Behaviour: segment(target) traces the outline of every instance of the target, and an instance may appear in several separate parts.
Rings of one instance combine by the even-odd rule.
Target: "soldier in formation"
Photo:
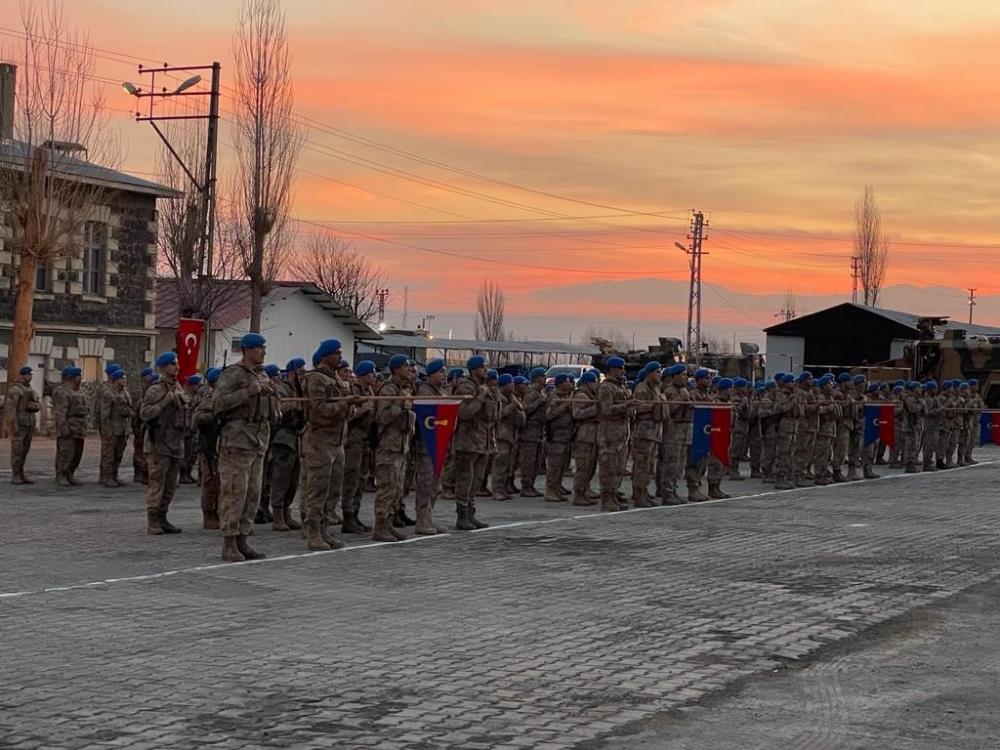
[[[13,484],[34,484],[25,474],[25,463],[30,450],[40,405],[38,394],[31,386],[33,371],[30,366],[22,366],[19,371],[17,380],[11,385],[7,392],[5,410],[9,417],[11,429],[11,467]]]

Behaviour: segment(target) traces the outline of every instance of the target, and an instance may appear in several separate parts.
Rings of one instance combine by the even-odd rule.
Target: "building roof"
[[[356,337],[368,340],[379,340],[379,334],[313,284],[297,281],[277,281],[271,294],[266,296],[263,304],[276,304],[289,294],[300,293],[354,333]],[[212,314],[211,325],[214,330],[229,328],[250,317],[251,291],[249,282],[245,280],[214,280],[213,285],[217,291],[218,304]],[[155,306],[156,328],[172,329],[178,327],[179,309],[179,300],[177,280],[173,278],[158,278],[156,285],[156,301]]]
[[[176,190],[161,184],[77,158],[64,151],[52,150],[54,157],[53,171],[87,182],[123,191],[151,195],[163,198],[175,198],[182,194]],[[0,141],[0,166],[10,166],[20,170],[29,161],[36,147],[19,141]]]
[[[485,352],[514,352],[540,354],[565,354],[587,356],[592,356],[601,353],[597,347],[590,345],[575,345],[558,342],[538,341],[496,341],[465,339],[429,338],[418,335],[394,334],[383,334],[377,345],[383,347],[411,349],[433,349],[445,351],[462,350]],[[360,337],[364,341],[372,340],[367,337]]]
[[[764,329],[768,335],[801,336],[815,331],[814,327],[832,315],[842,316],[847,315],[874,316],[896,326],[899,338],[917,337],[920,332],[919,320],[932,318],[943,322],[935,327],[935,332],[939,338],[947,330],[963,330],[972,335],[995,336],[1000,335],[1000,328],[976,324],[971,324],[948,320],[948,316],[930,316],[867,306],[849,302],[841,304],[782,322]]]

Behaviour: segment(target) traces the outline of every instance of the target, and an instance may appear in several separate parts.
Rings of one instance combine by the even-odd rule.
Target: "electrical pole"
[[[404,286],[404,300],[402,320],[402,326],[401,326],[404,330],[407,328],[408,318],[408,286]]]
[[[971,325],[973,322],[973,309],[976,304],[975,299],[975,288],[969,288],[969,298],[968,302],[969,308],[969,324]]]
[[[689,354],[693,354],[696,364],[700,364],[702,352],[701,341],[701,333],[702,311],[701,303],[702,281],[702,256],[709,254],[702,251],[702,243],[707,237],[704,232],[708,225],[705,221],[703,212],[695,211],[692,217],[690,233],[687,238],[690,242],[688,248],[676,242],[675,246],[689,255],[690,277],[686,343]]]
[[[852,256],[851,261],[852,289],[852,302],[857,305],[858,299],[858,285],[860,274],[860,257]]]
[[[385,307],[390,291],[388,288],[377,289],[375,293],[378,300],[378,311],[379,325],[380,329],[385,328]]]

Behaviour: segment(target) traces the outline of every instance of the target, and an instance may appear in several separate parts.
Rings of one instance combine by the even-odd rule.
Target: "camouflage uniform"
[[[57,439],[56,462],[56,474],[57,484],[79,484],[74,475],[82,459],[89,409],[84,394],[77,388],[64,384],[56,389],[60,395],[53,394],[54,410]]]
[[[666,504],[673,504],[687,502],[678,496],[678,485],[684,475],[687,460],[688,448],[692,440],[693,409],[691,395],[687,388],[675,382],[672,376],[671,381],[662,387],[665,399],[669,404],[669,416],[667,420],[658,469],[660,496]]]
[[[562,481],[566,466],[566,460],[572,449],[574,424],[572,412],[573,404],[571,400],[572,394],[564,395],[554,390],[546,400],[545,411],[547,430],[546,485],[544,499],[548,502],[562,502],[566,500],[562,493]]]
[[[358,533],[371,531],[358,520],[366,480],[371,471],[371,455],[370,448],[375,402],[367,400],[356,408],[348,421],[347,432],[344,445],[344,465],[342,487],[342,504],[344,515],[343,531],[347,533]],[[367,398],[374,395],[373,389],[357,381],[350,383],[350,393],[360,398]]]
[[[778,419],[774,467],[775,489],[790,489],[794,487],[793,478],[793,457],[797,427],[801,409],[801,405],[794,386],[788,387],[781,386],[777,390],[774,397],[773,413]]]
[[[833,481],[833,474],[831,468],[832,449],[836,434],[841,411],[839,403],[833,399],[832,389],[827,390],[828,386],[820,388],[815,400],[816,412],[818,419],[818,425],[811,462],[816,485],[830,485]]]
[[[415,492],[416,525],[415,530],[417,534],[446,533],[446,529],[435,525],[433,519],[433,509],[440,494],[440,480],[434,476],[433,457],[429,454],[421,436],[417,435],[414,460],[416,465]],[[427,382],[418,384],[414,398],[431,397],[445,396],[444,389]]]
[[[145,435],[145,425],[139,416],[139,410],[135,408],[132,420],[133,444],[133,481],[144,484],[148,483],[148,469],[144,447]],[[143,377],[140,382],[137,390],[132,397],[133,404],[141,404],[146,391],[151,383]]]
[[[98,403],[98,424],[101,437],[100,482],[107,486],[124,486],[118,476],[134,412],[130,394],[124,387],[112,383],[100,393]]]
[[[299,438],[304,425],[302,401],[288,400],[281,403],[279,399],[302,399],[302,389],[298,383],[287,380],[277,384],[274,389],[281,405],[281,415],[274,432],[270,447],[271,458],[269,468],[271,476],[270,485],[270,500],[273,518],[273,528],[277,531],[285,531],[299,528],[299,524],[293,520],[290,510],[298,490],[300,471]]]
[[[470,378],[464,377],[458,380],[453,391],[454,395],[472,397],[462,401],[459,409],[457,426],[453,438],[456,512],[458,516],[457,528],[461,530],[463,526],[476,526],[474,494],[477,486],[477,464],[485,463],[489,448],[489,426],[497,417],[491,412],[494,402],[486,385],[480,385]]]
[[[31,445],[36,422],[36,414],[41,409],[37,393],[30,386],[16,381],[8,390],[6,400],[6,409],[10,416],[10,423],[12,428],[11,439],[11,458],[12,482],[18,484],[31,482],[25,477],[24,467]]]
[[[218,460],[218,442],[220,426],[214,411],[214,388],[205,383],[200,390],[193,413],[193,423],[198,432],[200,447],[198,454],[198,469],[201,482],[200,505],[203,515],[203,529],[220,529],[218,510],[220,483]]]
[[[410,401],[387,400],[376,403],[375,417],[378,433],[375,457],[375,473],[376,489],[374,503],[373,539],[377,541],[391,541],[405,539],[405,536],[393,529],[392,521],[403,498],[404,475],[407,456],[415,424],[415,420]],[[380,388],[379,396],[411,397],[410,385],[404,379],[394,376]]]
[[[535,479],[540,471],[545,433],[545,395],[541,390],[531,386],[522,402],[526,421],[519,438],[520,456],[520,474],[521,478],[520,495],[527,497],[540,497],[534,486]]]
[[[977,463],[973,457],[973,452],[980,439],[980,426],[981,412],[986,407],[983,400],[977,389],[979,387],[974,385],[967,400],[965,415],[966,424],[965,428],[964,465],[973,465]]]
[[[497,429],[498,452],[494,460],[491,486],[493,499],[504,500],[510,499],[508,492],[508,480],[511,474],[520,432],[527,420],[520,399],[513,393],[508,395],[500,392],[500,412]]]
[[[922,393],[919,389],[907,389],[903,398],[903,406],[900,410],[903,414],[903,431],[905,438],[904,470],[908,473],[915,473],[919,471],[918,461],[924,433],[924,417],[926,406]]]
[[[654,476],[655,462],[660,452],[663,440],[664,424],[669,414],[668,406],[662,402],[666,400],[661,391],[659,382],[653,382],[648,376],[636,385],[633,397],[638,403],[635,408],[635,418],[632,433],[632,451],[633,457],[632,480],[632,501],[635,508],[652,507],[649,496],[649,485]]]
[[[814,478],[809,471],[814,459],[816,438],[820,425],[815,385],[804,382],[800,384],[796,394],[800,405],[800,415],[796,431],[796,436],[794,456],[794,477],[792,481],[799,486],[809,486]]]
[[[598,451],[599,478],[601,497],[601,509],[605,511],[617,511],[622,509],[618,499],[618,488],[625,474],[625,465],[622,448],[629,441],[629,421],[632,415],[628,391],[619,384],[606,379],[598,387],[599,414],[600,418],[597,437]]]
[[[776,389],[769,387],[762,393],[757,407],[761,436],[761,449],[760,453],[761,469],[761,478],[766,483],[774,483],[774,474],[775,454],[777,442],[777,428],[779,420],[774,410]]]
[[[939,430],[942,408],[936,390],[931,390],[924,395],[925,409],[923,444],[923,471],[938,471],[938,463],[944,464],[942,458],[938,453],[939,449]]]
[[[596,398],[597,383],[593,383],[578,387],[574,394],[573,415],[575,422],[574,456],[575,466],[573,497],[573,504],[579,506],[589,506],[597,503],[590,498],[591,485],[597,466],[597,437],[600,406]]]
[[[147,520],[147,534],[173,533],[174,526],[165,520],[178,483],[180,464],[184,454],[184,441],[188,428],[190,396],[176,380],[163,376],[147,388],[139,409],[139,415],[146,428],[145,450],[149,475],[146,496]]]
[[[729,462],[728,477],[733,480],[742,480],[743,477],[740,472],[740,463],[747,454],[750,428],[750,398],[748,394],[734,391],[731,400],[733,404],[732,415],[732,431],[729,455]]]

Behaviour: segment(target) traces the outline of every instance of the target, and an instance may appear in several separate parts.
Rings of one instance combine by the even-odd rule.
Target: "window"
[[[83,382],[99,382],[101,378],[101,358],[93,356],[81,356],[82,368]]]
[[[235,338],[231,340],[231,353],[236,354],[241,354],[242,350],[240,338]]]
[[[50,292],[52,289],[52,270],[50,266],[46,264],[40,264],[36,270],[36,278],[35,287],[37,292]]]
[[[84,246],[82,280],[83,293],[91,295],[103,295],[104,291],[107,226],[98,222],[87,222],[84,231]]]

